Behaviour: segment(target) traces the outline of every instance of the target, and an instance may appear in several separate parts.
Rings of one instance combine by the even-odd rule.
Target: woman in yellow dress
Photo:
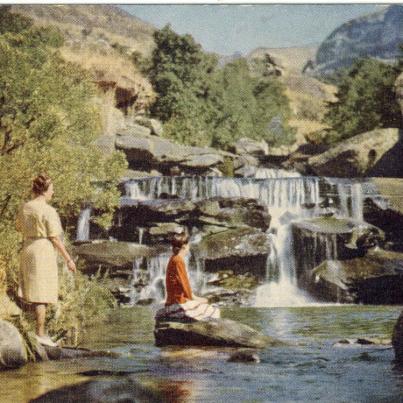
[[[33,305],[36,319],[36,337],[41,344],[54,346],[56,345],[45,332],[45,321],[47,304],[58,302],[58,280],[57,251],[63,256],[70,271],[75,272],[77,267],[66,250],[61,238],[63,231],[58,214],[54,208],[48,204],[54,193],[52,180],[45,174],[41,174],[34,179],[32,187],[33,199],[23,204],[18,213],[16,227],[23,235],[23,247],[20,258],[20,274],[19,295],[24,301]]]

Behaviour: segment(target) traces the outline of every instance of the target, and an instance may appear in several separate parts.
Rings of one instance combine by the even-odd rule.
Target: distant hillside
[[[320,46],[316,55],[314,74],[321,75],[328,75],[342,67],[348,67],[356,58],[365,57],[370,57],[388,61],[394,61],[400,55],[399,45],[403,43],[403,5],[391,5],[381,11],[365,16],[354,19],[342,25],[330,34]]]
[[[12,11],[33,18],[36,24],[45,25],[55,25],[59,26],[69,39],[84,35],[96,37],[98,34],[102,39],[102,34],[109,39],[120,40],[120,44],[141,51],[149,52],[152,47],[153,42],[152,35],[155,29],[151,24],[144,22],[119,8],[112,5],[77,5],[73,4],[59,5],[31,5],[20,4],[12,6]]]

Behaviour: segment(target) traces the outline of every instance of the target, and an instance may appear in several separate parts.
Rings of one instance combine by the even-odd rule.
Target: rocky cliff
[[[393,5],[378,12],[352,20],[342,25],[330,34],[320,46],[316,54],[316,65],[314,71],[316,75],[328,75],[340,68],[350,66],[354,59],[359,58],[368,57],[375,58],[387,61],[394,61],[400,55],[399,46],[403,41],[403,32],[402,28],[403,14],[403,5]]]

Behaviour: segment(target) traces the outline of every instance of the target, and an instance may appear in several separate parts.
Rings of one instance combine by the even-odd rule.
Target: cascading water
[[[337,204],[335,215],[339,217],[347,217],[362,221],[363,188],[361,183],[352,184],[347,181],[323,178],[290,176],[285,178],[262,179],[256,178],[188,177],[154,177],[128,181],[125,185],[126,194],[121,200],[122,205],[135,203],[140,200],[155,199],[160,198],[163,194],[193,200],[217,197],[229,198],[236,197],[257,199],[261,203],[266,205],[272,218],[270,228],[267,234],[271,241],[271,250],[267,260],[267,274],[266,283],[257,289],[255,305],[260,306],[298,306],[308,304],[312,302],[308,295],[298,288],[296,280],[296,267],[294,259],[291,224],[296,221],[319,216],[323,210],[319,206],[323,192],[330,194]],[[162,255],[161,258],[149,258],[147,263],[151,284],[141,291],[141,298],[148,298],[152,293],[157,300],[163,297],[158,290],[163,289],[164,274],[168,256]],[[321,254],[311,259],[336,259],[337,251],[329,237],[318,238],[313,253]],[[202,263],[196,257],[189,261],[189,270],[192,284],[199,290],[203,286]]]
[[[90,223],[91,209],[92,208],[88,207],[81,211],[78,221],[77,228],[76,240],[79,241],[85,241],[89,240],[90,230]]]

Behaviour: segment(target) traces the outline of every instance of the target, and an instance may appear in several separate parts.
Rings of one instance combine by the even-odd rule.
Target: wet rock
[[[171,239],[173,234],[183,231],[183,227],[174,222],[169,223],[158,223],[146,229],[144,238],[147,243],[152,244],[166,242],[164,243],[169,243]]]
[[[359,177],[372,176],[401,177],[403,173],[400,162],[401,153],[403,146],[400,140],[401,136],[399,129],[390,128],[386,129],[376,129],[372,131],[357,135],[349,139],[344,140],[322,154],[309,158],[308,163],[310,171],[318,176],[339,177]]]
[[[305,275],[309,274],[311,270],[323,261],[327,259],[346,259],[364,255],[368,249],[383,243],[384,235],[380,229],[367,223],[356,221],[349,219],[341,219],[334,217],[320,217],[311,219],[298,221],[292,224],[293,241],[295,257],[297,263],[296,267],[298,280],[303,284],[305,280]]]
[[[244,288],[242,288],[235,290],[220,287],[209,290],[208,292],[203,294],[203,297],[207,298],[209,302],[219,305],[226,306],[251,306],[253,302],[254,295],[252,291]]]
[[[369,304],[399,304],[403,303],[403,254],[384,250],[371,250],[363,257],[358,257],[353,259],[334,261],[336,260],[328,260],[324,262],[311,272],[311,281],[306,286],[312,294],[323,300],[337,302],[349,302]]]
[[[0,369],[17,368],[23,366],[27,361],[27,354],[24,342],[22,337],[16,327],[9,322],[8,321],[0,320]]]
[[[350,346],[369,346],[367,345],[376,346],[388,346],[392,343],[390,339],[370,338],[357,338],[355,339],[342,339],[335,343],[334,345],[335,347]]]
[[[403,180],[398,178],[372,178],[371,182],[375,187],[376,196],[368,197],[365,199],[363,212],[365,221],[382,229],[385,233],[385,239],[391,246],[395,250],[399,250],[403,251],[403,199],[401,196],[403,193]]]
[[[127,268],[131,269],[134,259],[140,257],[155,256],[166,250],[161,247],[150,247],[128,242],[102,241],[100,242],[92,242],[74,246],[74,253],[84,260],[86,264],[86,272],[90,272],[98,270],[100,266],[116,270],[119,268]]]
[[[246,351],[238,351],[234,353],[229,357],[228,362],[235,362],[254,363],[260,363],[260,358],[258,354],[254,352]]]
[[[228,319],[216,319],[208,321],[198,321],[190,323],[168,322],[161,322],[157,323],[154,333],[156,346],[180,345],[192,345],[241,347],[262,348],[269,346],[281,345],[282,343],[274,339],[260,333],[248,326]]]
[[[167,396],[146,388],[140,385],[132,377],[126,377],[122,379],[111,379],[93,380],[75,385],[66,386],[46,393],[30,402],[43,403],[48,403],[61,402],[65,403],[84,402],[111,403],[159,402],[163,401]]]
[[[403,364],[403,311],[402,311],[394,327],[392,339],[392,342],[395,353],[395,359],[398,364]]]
[[[200,216],[196,219],[204,225],[221,226],[232,228],[243,226],[248,226],[261,229],[261,230],[265,231],[269,228],[271,219],[266,206],[262,205],[254,199],[234,198],[216,198],[203,201],[197,203]]]
[[[206,236],[201,242],[194,247],[195,254],[204,261],[206,271],[215,271],[227,269],[233,270],[235,274],[248,272],[252,273],[260,278],[264,278],[266,271],[266,262],[268,254],[270,250],[270,241],[266,234],[256,229],[250,228],[237,228]]]
[[[222,287],[229,289],[236,290],[241,290],[245,289],[250,290],[255,288],[258,284],[257,278],[253,275],[249,273],[235,275],[233,270],[223,270],[225,271],[220,271],[215,274],[214,278],[209,280],[208,283],[210,285]]]

